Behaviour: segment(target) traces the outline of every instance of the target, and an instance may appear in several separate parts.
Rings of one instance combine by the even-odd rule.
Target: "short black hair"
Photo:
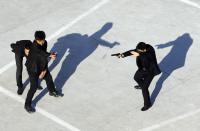
[[[47,37],[46,36],[44,31],[36,31],[34,37],[35,35],[35,39],[38,40],[43,40]]]
[[[30,50],[31,44],[30,43],[26,43],[24,47],[25,48]]]
[[[146,43],[144,42],[139,42],[136,47],[136,49],[142,50],[146,49]]]

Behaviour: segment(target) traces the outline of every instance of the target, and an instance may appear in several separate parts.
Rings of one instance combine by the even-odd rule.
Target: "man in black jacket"
[[[133,55],[134,56],[136,57],[136,61],[138,68],[134,76],[134,80],[138,83],[139,87],[141,87],[144,101],[144,108],[143,106],[141,110],[144,111],[148,110],[151,106],[150,96],[149,93],[148,88],[151,82],[155,75],[157,75],[161,72],[157,63],[155,52],[152,46],[149,45],[144,43],[145,42],[140,42],[136,47],[136,49],[127,51],[127,52],[115,54],[118,58],[122,58]]]
[[[55,54],[51,54],[46,52],[46,48],[45,44],[47,44],[45,40],[45,33],[42,31],[36,31],[35,34],[35,39],[30,49],[29,55],[28,55],[26,63],[27,70],[29,75],[30,83],[30,89],[28,92],[25,103],[25,108],[29,113],[34,112],[35,112],[35,109],[31,106],[32,102],[32,99],[38,87],[38,82],[39,78],[42,79],[44,79],[46,81],[47,87],[49,91],[49,95],[56,97],[58,97],[60,94],[56,91],[55,86],[53,82],[52,76],[48,70],[48,59],[47,57],[51,55],[51,58],[55,60],[56,56]]]
[[[30,47],[32,43],[30,40],[21,40],[19,41],[15,42],[17,43],[13,43],[11,44],[12,52],[16,53],[15,54],[16,68],[16,80],[18,88],[17,92],[19,96],[20,95],[22,94],[24,89],[23,87],[22,78],[23,62],[23,57],[27,57],[27,53],[30,48]]]

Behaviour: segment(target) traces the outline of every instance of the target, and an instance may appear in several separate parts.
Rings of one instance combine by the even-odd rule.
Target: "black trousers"
[[[154,75],[153,75],[150,73],[146,71],[137,70],[134,76],[134,79],[138,84],[141,88],[142,89],[142,93],[144,101],[144,106],[147,107],[151,105],[151,102],[148,88],[150,84],[153,79]]]
[[[17,54],[15,54],[16,68],[16,80],[18,88],[23,88],[22,80],[22,76],[23,64],[23,56],[21,56]]]
[[[39,75],[38,75],[34,73],[28,72],[29,74],[30,84],[30,88],[27,95],[25,103],[25,106],[31,106],[33,97],[36,91],[37,91],[38,85]],[[46,74],[44,78],[45,82],[46,80],[47,87],[49,91],[50,92],[54,92],[56,91],[54,83],[51,75],[49,71],[47,70]]]

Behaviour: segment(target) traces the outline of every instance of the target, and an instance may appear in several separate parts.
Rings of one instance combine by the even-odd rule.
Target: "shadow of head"
[[[96,34],[96,37],[100,37],[99,38],[104,34],[110,30],[113,26],[113,23],[109,22],[104,25],[102,27],[99,31],[96,31],[98,32],[94,34],[94,38]],[[97,35],[99,32],[100,36]]]

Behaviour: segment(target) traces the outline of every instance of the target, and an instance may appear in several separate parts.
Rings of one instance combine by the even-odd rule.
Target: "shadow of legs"
[[[164,82],[170,75],[171,74],[162,73],[162,74],[157,82],[155,87],[151,95],[151,99],[152,105],[153,105],[157,97],[161,90],[162,86]]]
[[[35,99],[31,102],[33,103],[33,107],[35,108],[38,102],[48,93],[48,89],[46,88],[41,92],[40,93],[37,97],[36,95]]]
[[[28,77],[25,82],[23,84],[23,88],[25,89],[29,83],[30,81]]]

